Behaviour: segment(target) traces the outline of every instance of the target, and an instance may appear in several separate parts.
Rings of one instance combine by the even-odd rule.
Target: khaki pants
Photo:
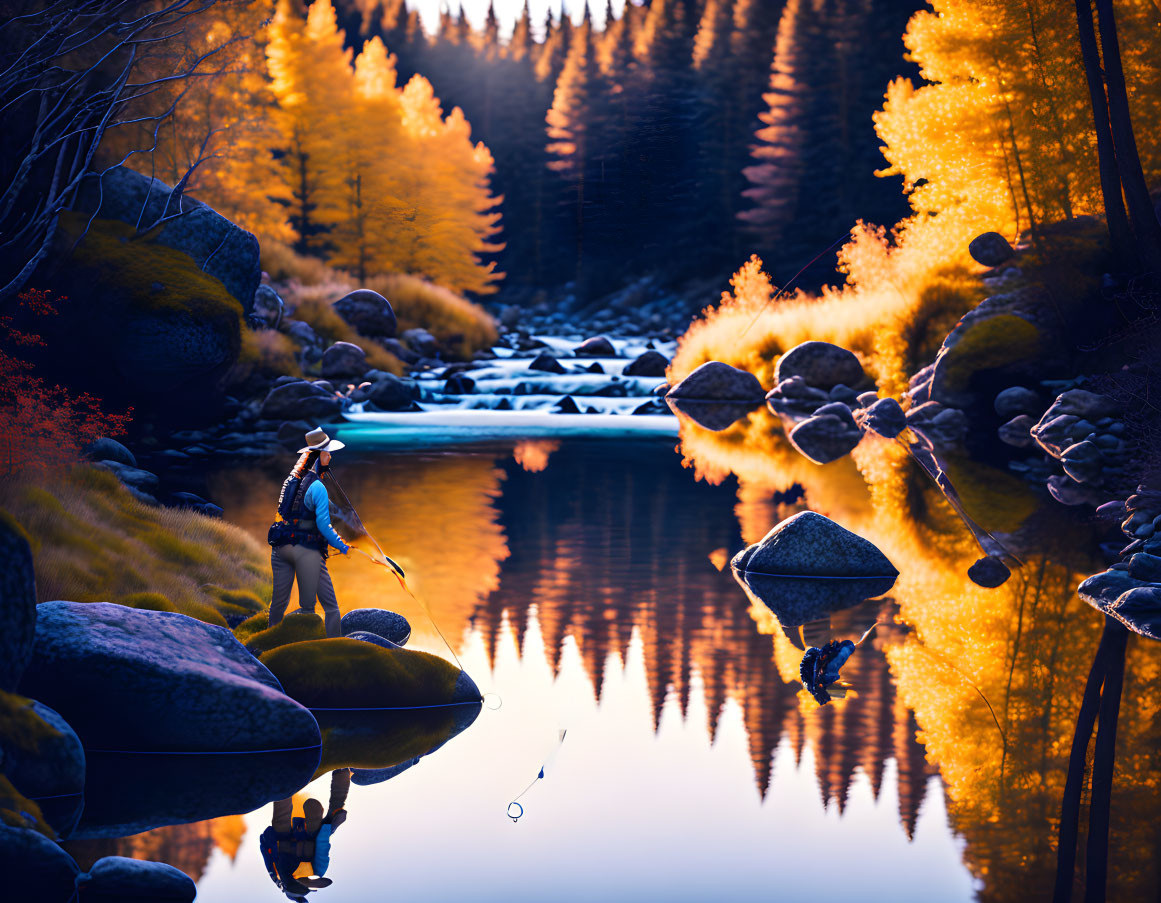
[[[301,545],[289,544],[272,548],[271,561],[273,576],[273,589],[269,620],[270,627],[282,621],[288,605],[292,586],[297,578],[299,593],[299,609],[306,611],[314,611],[316,598],[323,608],[327,637],[341,637],[340,614],[337,599],[325,560],[319,551]]]

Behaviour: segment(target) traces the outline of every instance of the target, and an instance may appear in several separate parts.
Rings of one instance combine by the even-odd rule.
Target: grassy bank
[[[135,499],[112,474],[91,466],[79,465],[50,477],[8,481],[0,487],[0,509],[8,513],[27,535],[33,553],[38,601],[112,602],[136,608],[179,612],[209,623],[225,626],[227,616],[234,618],[255,614],[270,603],[269,554],[252,537],[233,525],[188,510],[150,506]]]

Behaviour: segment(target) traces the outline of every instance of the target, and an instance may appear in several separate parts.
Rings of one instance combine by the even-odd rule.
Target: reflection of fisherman
[[[855,651],[856,647],[868,636],[877,624],[872,624],[857,642],[831,640],[820,646],[811,646],[807,648],[800,664],[800,676],[805,687],[820,705],[825,705],[833,698],[845,698],[851,689],[851,684],[841,679],[840,672],[842,667]]]
[[[332,772],[329,805],[325,816],[320,802],[312,797],[303,802],[303,817],[292,817],[293,803],[291,798],[275,802],[271,827],[267,828],[260,837],[260,849],[269,874],[275,883],[289,899],[302,901],[307,893],[330,885],[332,881],[324,876],[329,864],[331,836],[346,819],[344,806],[351,782],[351,769],[343,768]]]
[[[307,447],[300,450],[300,457],[284,483],[279,502],[277,521],[270,529],[268,540],[272,546],[273,591],[269,620],[271,626],[280,622],[288,605],[292,585],[297,577],[300,609],[314,611],[316,595],[323,608],[327,636],[341,636],[339,607],[325,560],[329,545],[346,555],[350,547],[340,538],[331,525],[329,496],[321,478],[331,461],[331,452],[345,447],[343,442],[330,439],[320,427],[306,434]]]

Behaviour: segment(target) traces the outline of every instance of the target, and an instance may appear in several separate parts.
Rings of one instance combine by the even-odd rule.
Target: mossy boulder
[[[20,693],[43,701],[61,713],[89,749],[140,751],[242,752],[318,746],[318,727],[311,714],[284,694],[276,678],[246,651],[227,628],[210,625],[180,614],[132,609],[109,603],[79,603],[58,601],[40,604],[32,658],[20,682]]]
[[[0,511],[0,690],[13,690],[31,655],[36,616],[36,598],[32,554],[27,533],[7,512]]]
[[[48,342],[54,353],[72,369],[89,374],[90,382],[112,384],[114,375],[137,394],[159,394],[183,387],[205,391],[207,381],[215,381],[236,361],[240,349],[243,306],[218,279],[201,269],[194,257],[146,237],[136,237],[134,227],[114,220],[95,219],[85,233],[86,219],[75,213],[62,216],[53,286],[68,298]]]
[[[268,612],[263,612],[244,622],[238,629],[239,639],[245,633],[246,637],[243,641],[247,649],[255,655],[259,656],[281,646],[311,640],[319,640],[327,638],[323,618],[313,612],[296,611],[286,615],[276,626],[268,626]],[[253,631],[252,628],[261,626],[261,630]]]
[[[73,858],[51,839],[33,828],[6,824],[0,825],[0,869],[4,876],[5,899],[16,901],[49,901],[62,903],[74,899],[75,880],[82,873]]]
[[[21,795],[38,803],[45,821],[60,835],[68,834],[80,815],[86,773],[84,752],[78,736],[60,715],[42,703],[12,694],[0,692],[0,768]]]
[[[1051,331],[1042,324],[1045,315],[1044,302],[1030,289],[1008,295],[997,295],[985,300],[963,317],[943,342],[932,371],[929,397],[946,405],[963,407],[974,402],[974,386],[982,379],[1011,383],[1035,374],[1036,362],[1048,354],[1052,346]]]
[[[438,657],[424,652],[386,648],[346,637],[297,643],[278,648],[262,656],[262,661],[282,681],[287,693],[312,710],[319,723],[324,742],[319,774],[337,767],[373,769],[388,768],[434,750],[473,722],[482,704],[480,690],[466,673]]]
[[[74,206],[76,210],[136,227],[140,223],[148,225],[180,212],[147,234],[151,241],[183,253],[193,259],[198,268],[219,281],[248,314],[251,309],[261,274],[258,242],[256,238],[203,203],[190,197],[183,197],[176,201],[170,198],[170,185],[120,165],[100,174],[91,174],[82,180]]]

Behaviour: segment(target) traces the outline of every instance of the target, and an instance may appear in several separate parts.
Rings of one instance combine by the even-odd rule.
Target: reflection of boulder
[[[759,542],[738,553],[731,562],[740,571],[776,576],[835,577],[849,578],[888,577],[893,582],[899,572],[876,546],[824,516],[812,511],[803,511],[779,523]]]
[[[745,403],[712,401],[695,399],[674,398],[670,392],[664,399],[671,409],[686,416],[701,426],[712,431],[721,431],[727,429],[759,407],[762,403]]]
[[[82,872],[74,859],[58,845],[35,831],[0,824],[0,871],[4,876],[4,888],[13,900],[34,900],[46,903],[64,903],[77,899],[99,903],[123,903],[130,900],[140,900],[152,903],[187,903],[195,898],[196,886],[190,878],[170,865],[109,855],[98,860],[88,872]]]
[[[88,760],[88,780],[81,819],[71,838],[117,838],[160,827],[199,821],[224,815],[246,813],[273,801],[291,796],[311,780],[319,759],[318,747],[261,754],[184,755],[176,754],[134,755],[90,752]]]
[[[318,728],[309,712],[286,696],[272,674],[252,657],[229,631],[177,613],[133,609],[109,603],[50,602],[39,605],[33,656],[19,686],[21,693],[42,700],[61,713],[85,743],[86,748],[139,751],[201,751],[230,752],[318,746]]]
[[[38,802],[45,821],[59,834],[67,834],[79,817],[85,783],[85,757],[79,738],[59,714],[39,702],[0,692],[0,767],[17,791],[23,796]]]
[[[750,598],[762,603],[773,612],[783,627],[796,627],[857,605],[865,600],[882,595],[891,589],[897,578],[890,576],[847,579],[841,578],[779,577],[735,570],[734,576]]]
[[[857,446],[862,436],[862,431],[856,423],[849,408],[839,401],[822,406],[811,416],[797,424],[789,434],[788,439],[801,454],[818,464],[825,464],[845,456]]]
[[[362,786],[366,786],[381,783],[398,775],[418,764],[423,756],[417,756],[402,763],[388,768],[374,769],[352,769],[352,783]]]

